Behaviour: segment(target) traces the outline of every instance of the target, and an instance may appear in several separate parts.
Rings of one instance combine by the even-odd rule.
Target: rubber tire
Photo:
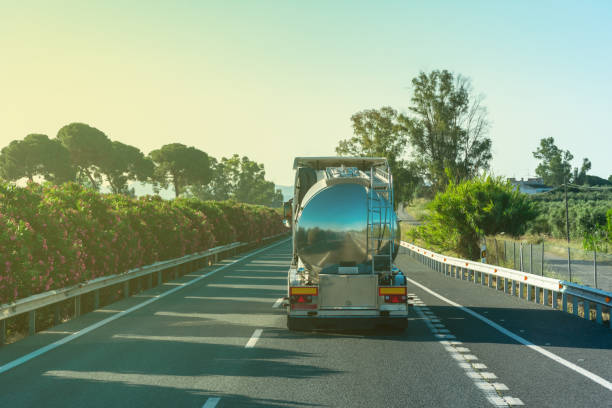
[[[293,331],[303,331],[305,330],[299,319],[296,319],[289,316],[287,316],[287,326],[288,330]]]

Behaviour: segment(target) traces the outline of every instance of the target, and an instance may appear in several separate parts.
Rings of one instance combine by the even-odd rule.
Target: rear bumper
[[[287,316],[287,325],[290,330],[297,330],[304,331],[324,329],[345,330],[370,330],[380,327],[384,327],[398,329],[406,329],[408,323],[407,316],[379,316],[367,317],[357,316],[353,317],[339,316]]]

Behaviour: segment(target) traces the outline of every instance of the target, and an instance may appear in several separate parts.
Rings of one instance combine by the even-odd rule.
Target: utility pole
[[[567,248],[568,258],[568,269],[570,283],[572,280],[571,264],[570,245],[569,221],[568,210],[567,187],[566,175],[564,175],[564,189],[565,201],[566,223]]]

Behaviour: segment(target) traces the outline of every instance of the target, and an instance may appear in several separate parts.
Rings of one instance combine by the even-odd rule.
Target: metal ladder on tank
[[[372,273],[376,273],[376,265],[381,261],[388,264],[390,269],[392,265],[395,241],[394,242],[395,230],[395,226],[393,222],[393,191],[392,176],[388,164],[386,164],[384,169],[378,166],[370,168],[370,188],[368,200],[368,253],[371,257],[372,265]],[[379,253],[380,248],[387,242],[390,243],[386,247],[385,253]]]

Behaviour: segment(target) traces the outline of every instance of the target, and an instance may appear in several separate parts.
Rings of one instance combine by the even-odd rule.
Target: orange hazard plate
[[[379,296],[394,295],[406,295],[407,291],[406,287],[403,287],[400,286],[396,287],[379,287]]]
[[[310,295],[317,296],[318,294],[318,287],[290,287],[290,295]]]

